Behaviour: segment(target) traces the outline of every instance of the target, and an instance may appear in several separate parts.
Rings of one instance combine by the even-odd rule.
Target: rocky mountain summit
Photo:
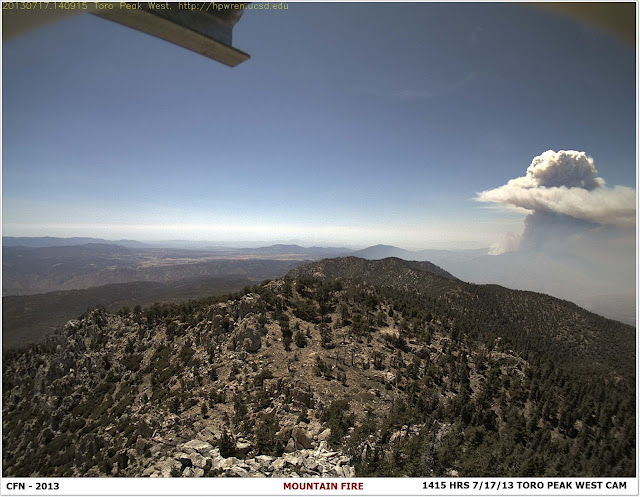
[[[593,315],[572,304],[539,294],[466,284],[423,263],[406,263],[398,259],[375,261],[345,258],[316,262],[292,271],[285,276],[224,297],[108,312],[94,308],[37,344],[3,353],[3,476],[385,476],[495,475],[510,476],[634,475],[635,471],[634,329]]]

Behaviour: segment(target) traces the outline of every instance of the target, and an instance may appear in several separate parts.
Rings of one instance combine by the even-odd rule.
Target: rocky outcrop
[[[228,349],[235,352],[244,351],[251,353],[256,353],[260,348],[262,344],[261,337],[266,334],[266,330],[258,322],[257,317],[253,314],[249,314],[239,322],[236,330],[232,333],[228,343]]]
[[[222,457],[218,448],[200,440],[193,440],[176,447],[176,452],[170,456],[161,459],[143,471],[142,476],[155,477],[181,476],[186,477],[218,476],[223,477],[309,477],[317,476],[326,477],[355,477],[354,467],[350,465],[350,458],[338,452],[329,450],[325,442],[321,442],[316,449],[304,448],[285,454],[280,458],[267,455],[258,455],[250,458],[242,459],[235,457]],[[292,435],[296,442],[310,442],[307,433],[295,426]]]
[[[292,429],[291,437],[294,441],[296,449],[311,449],[313,445],[313,441],[308,432],[302,428],[297,426]]]
[[[270,395],[275,396],[283,394],[298,406],[309,408],[314,408],[315,402],[313,392],[310,385],[298,380],[294,381],[288,381],[281,378],[275,378],[273,379],[265,379],[263,383],[263,387]]]

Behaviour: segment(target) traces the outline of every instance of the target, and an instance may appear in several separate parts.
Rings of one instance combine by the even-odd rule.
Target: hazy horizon
[[[15,235],[3,231],[3,238],[58,238],[62,239],[85,238],[100,239],[113,242],[123,241],[123,240],[148,244],[176,243],[183,243],[188,245],[229,247],[238,248],[252,248],[276,245],[296,245],[306,248],[316,247],[339,248],[345,248],[353,250],[360,250],[379,245],[389,246],[411,251],[431,250],[445,250],[456,251],[485,249],[489,250],[490,246],[472,242],[457,244],[445,242],[428,246],[403,246],[386,243],[346,243],[342,244],[329,242],[321,240],[313,242],[296,238],[282,239],[248,240],[218,239],[179,239],[145,238],[113,237],[107,238],[100,236],[84,235],[53,235],[49,234],[39,235]]]
[[[368,259],[381,259],[392,257],[408,260],[427,261],[440,267],[463,281],[479,284],[496,284],[512,289],[533,291],[568,300],[595,313],[633,325],[636,321],[635,258],[628,250],[633,249],[633,239],[623,243],[607,241],[604,245],[592,239],[591,253],[578,246],[591,234],[583,232],[566,239],[564,246],[556,243],[543,247],[523,247],[518,250],[496,254],[490,246],[477,249],[410,248],[386,245],[335,247],[320,244],[312,246],[322,251],[299,252],[297,256],[298,260],[355,256]],[[63,243],[72,238],[36,237],[31,244],[24,240],[6,240],[3,236],[3,246],[18,248],[23,245],[31,248],[60,246],[99,242],[119,243],[124,246],[144,254],[148,249],[177,250],[179,254],[191,249],[194,254],[206,253],[211,249],[220,259],[251,255],[251,250],[274,246],[272,242],[249,241],[241,242],[171,240],[147,241],[148,245],[138,245],[142,240],[112,240],[96,238]],[[275,244],[302,246],[305,250],[311,247],[300,240],[274,240]],[[269,254],[267,258],[291,257],[292,253],[285,248]],[[262,252],[254,252],[256,258],[265,258]],[[601,252],[616,248],[617,252]]]

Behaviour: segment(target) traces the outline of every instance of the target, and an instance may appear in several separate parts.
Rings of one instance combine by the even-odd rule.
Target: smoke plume
[[[635,189],[623,186],[607,187],[604,179],[598,177],[592,158],[587,156],[585,152],[549,150],[533,159],[524,176],[510,180],[503,186],[477,193],[477,201],[517,207],[531,211],[525,220],[525,228],[520,242],[511,234],[492,246],[490,253],[495,255],[519,249],[532,249],[577,233],[592,231],[600,226],[634,227],[636,222]]]

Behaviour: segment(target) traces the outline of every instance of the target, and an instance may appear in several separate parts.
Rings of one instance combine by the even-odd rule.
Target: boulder
[[[242,317],[247,316],[247,317],[251,314],[261,313],[265,308],[264,302],[259,294],[252,293],[243,296],[240,300],[238,307],[238,314]]]
[[[283,458],[289,465],[294,466],[299,466],[302,462],[301,458],[297,455],[296,455],[288,453],[283,455]]]
[[[304,407],[310,408],[314,408],[313,392],[309,389],[294,388],[292,392],[292,399],[293,403],[297,404]]]
[[[216,456],[212,456],[211,461],[211,468],[214,470],[218,470],[223,469],[223,467],[225,459],[218,455]]]
[[[296,449],[308,449],[312,448],[313,443],[311,438],[307,431],[302,428],[298,426],[295,426],[292,431],[291,435],[295,443]]]
[[[230,467],[225,473],[226,476],[233,477],[246,477],[250,476],[248,471],[245,469],[241,467]]]
[[[233,332],[229,340],[228,345],[228,350],[239,352],[243,350],[247,352],[254,353],[260,349],[262,343],[259,332],[255,329],[246,326],[242,326]]]
[[[213,447],[210,443],[195,439],[190,441],[183,444],[182,447],[185,451],[189,451],[189,449],[204,455],[209,453],[213,448]]]
[[[240,464],[241,460],[237,458],[233,457],[229,457],[225,459],[224,459],[221,464],[220,466],[223,468],[231,468]]]
[[[290,453],[295,451],[296,447],[295,446],[295,442],[291,437],[288,441],[287,445],[286,445],[284,450],[286,453]]]
[[[324,428],[317,420],[313,419],[306,427],[306,429],[310,435],[310,436],[314,438],[324,430]]]
[[[175,468],[180,471],[180,464],[177,460],[173,459],[165,459],[158,462],[156,466],[157,471],[161,477],[170,477],[173,469]]]
[[[153,467],[149,467],[144,469],[141,475],[143,477],[151,477],[158,471]]]
[[[164,447],[160,444],[154,444],[150,446],[150,449],[149,449],[152,456],[157,455],[160,453],[164,450]]]
[[[198,468],[205,468],[207,459],[205,457],[198,453],[190,455],[190,458],[194,467]]]
[[[270,464],[274,461],[274,457],[266,455],[259,455],[255,457],[255,460],[259,463],[264,466],[266,466]]]
[[[329,438],[331,434],[331,429],[329,428],[327,428],[319,434],[317,436],[317,440],[326,442]]]
[[[343,467],[339,465],[336,465],[333,470],[338,477],[345,477],[348,475],[346,474],[345,473]]]
[[[311,457],[308,457],[303,461],[304,467],[308,469],[308,470],[315,471],[317,470],[319,466],[318,461],[314,458],[310,456]]]

